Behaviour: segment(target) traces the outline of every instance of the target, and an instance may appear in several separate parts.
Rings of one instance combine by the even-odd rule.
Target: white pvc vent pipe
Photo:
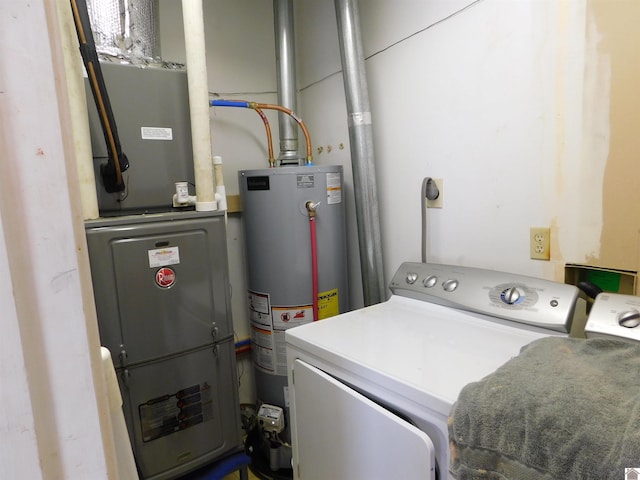
[[[184,25],[190,113],[195,180],[196,186],[196,211],[211,211],[217,209],[217,203],[215,199],[213,176],[213,167],[211,151],[211,142],[208,83],[206,65],[205,42],[202,0],[182,0],[183,21]]]

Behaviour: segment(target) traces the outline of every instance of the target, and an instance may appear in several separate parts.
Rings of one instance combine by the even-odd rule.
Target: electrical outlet
[[[532,227],[530,230],[530,259],[550,260],[550,228],[546,227]]]
[[[443,179],[433,179],[433,180],[437,187],[439,191],[439,197],[433,200],[426,199],[427,204],[427,208],[443,208]]]

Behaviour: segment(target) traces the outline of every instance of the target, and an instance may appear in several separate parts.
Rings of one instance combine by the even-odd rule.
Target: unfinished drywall
[[[588,261],[593,265],[623,269],[638,270],[638,258],[640,222],[640,164],[638,157],[640,150],[640,61],[640,32],[637,22],[640,17],[640,3],[634,0],[589,0],[588,5],[588,18],[592,27],[587,32],[587,38],[597,46],[597,58],[606,58],[610,74],[609,91],[603,90],[598,94],[609,99],[609,141],[608,155],[603,180],[603,206],[601,248]]]

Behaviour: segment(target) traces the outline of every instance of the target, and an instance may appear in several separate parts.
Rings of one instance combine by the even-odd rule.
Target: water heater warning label
[[[283,376],[287,374],[286,363],[286,354],[285,333],[287,329],[313,321],[313,305],[277,306],[271,305],[269,294],[248,290],[248,296],[253,356],[254,365],[264,373]],[[339,301],[338,288],[318,293],[318,321],[339,314]]]
[[[339,314],[339,303],[338,288],[329,291],[323,292],[318,292],[318,320],[325,319]]]
[[[326,173],[327,193],[327,204],[338,204],[342,202],[342,190],[341,173]]]
[[[313,309],[311,305],[303,305],[305,306],[293,307],[272,307],[274,329],[279,330],[283,330],[307,323],[311,322],[313,319]]]
[[[270,298],[268,294],[248,290],[248,296],[249,314],[250,318],[253,359],[255,365],[262,371],[269,374],[276,374],[275,357],[274,332],[271,313]]]

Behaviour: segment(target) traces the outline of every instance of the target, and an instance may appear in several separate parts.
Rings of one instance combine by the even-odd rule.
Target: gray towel
[[[449,425],[451,456],[450,472],[459,480],[501,479],[524,480],[617,480],[624,478],[625,467],[640,467],[640,344],[613,339],[598,338],[585,340],[552,337],[538,340],[523,348],[519,355],[482,380],[465,386],[451,410]]]

